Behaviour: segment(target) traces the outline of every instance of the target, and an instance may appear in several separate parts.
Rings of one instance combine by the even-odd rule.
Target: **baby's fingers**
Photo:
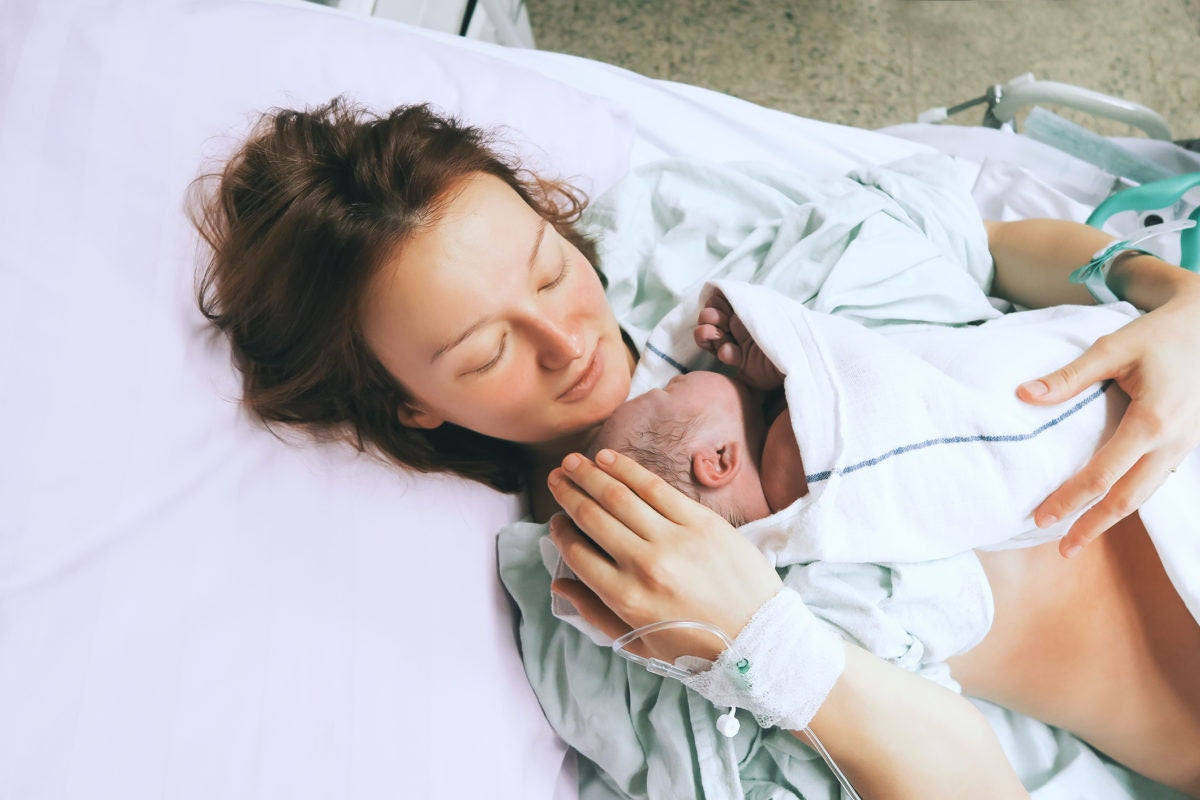
[[[749,331],[739,316],[735,315],[730,317],[729,324],[729,330],[732,337],[739,342],[745,342],[753,340]]]
[[[730,313],[718,309],[710,306],[705,306],[699,313],[697,317],[697,323],[704,325],[711,325],[717,328],[725,330],[728,328]]]
[[[727,341],[721,344],[717,349],[715,354],[720,362],[727,365],[741,368],[743,359],[743,352],[741,346],[735,343]]]
[[[701,313],[705,310],[712,309],[727,318],[733,314],[733,309],[725,296],[719,291],[714,291],[707,301],[705,308]]]
[[[726,337],[726,332],[714,325],[710,324],[698,324],[693,330],[694,340],[697,346],[706,351],[715,353],[721,343]]]

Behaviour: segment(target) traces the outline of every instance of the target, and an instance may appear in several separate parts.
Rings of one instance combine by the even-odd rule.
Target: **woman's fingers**
[[[553,470],[548,477],[548,485],[558,504],[582,534],[590,539],[590,543],[617,563],[628,563],[644,540],[639,534],[638,514],[629,508],[630,502],[621,503],[617,495],[622,490],[631,496],[631,492],[603,474],[590,461],[578,454],[570,454],[564,460],[564,467]],[[633,528],[613,512],[618,508],[627,520],[633,523]],[[607,485],[595,477],[597,473],[607,480]]]
[[[1097,382],[1115,376],[1121,364],[1109,351],[1105,341],[1106,337],[1102,337],[1079,357],[1063,367],[1039,378],[1022,384],[1017,389],[1017,396],[1025,402],[1043,405],[1060,403],[1076,395],[1087,387]]]
[[[601,594],[608,594],[619,590],[620,572],[612,557],[584,534],[579,529],[565,514],[557,514],[550,520],[550,537],[566,564],[581,581]]]
[[[1116,523],[1138,509],[1162,484],[1171,473],[1183,454],[1177,460],[1158,454],[1148,455],[1142,458],[1117,481],[1102,499],[1080,517],[1060,542],[1060,553],[1067,558],[1073,557]]]
[[[685,526],[697,521],[698,517],[717,516],[706,507],[688,497],[661,478],[629,457],[611,450],[601,450],[596,456],[596,467],[609,477],[628,489],[641,500],[645,508],[651,509],[655,515],[674,524]]]
[[[1081,470],[1066,481],[1040,504],[1034,514],[1035,523],[1040,527],[1047,527],[1084,506],[1106,496],[1146,454],[1147,441],[1151,435],[1132,405],[1110,439],[1094,453],[1091,459]],[[1119,511],[1115,499],[1107,507],[1113,512]],[[1136,510],[1135,506],[1125,511],[1123,516]],[[1108,391],[1116,391],[1115,387]]]
[[[1122,518],[1135,510],[1158,485],[1145,482],[1148,470],[1136,468],[1146,454],[1156,434],[1138,414],[1138,407],[1135,402],[1128,409],[1110,440],[1103,445],[1080,471],[1069,478],[1040,504],[1033,515],[1038,527],[1047,527],[1090,503],[1097,503],[1077,520],[1060,543],[1060,554],[1071,558],[1085,546]],[[1100,381],[1124,375],[1129,365],[1129,354],[1122,356],[1111,337],[1102,337],[1076,359],[1061,368],[1018,387],[1017,396],[1027,402],[1043,405],[1062,403]]]
[[[598,596],[581,581],[560,579],[552,583],[552,592],[570,601],[583,617],[608,637],[615,640],[631,630],[631,627],[610,610]]]
[[[1094,502],[1076,522],[1060,544],[1060,551],[1069,558],[1148,499],[1200,438],[1200,404],[1197,400],[1200,384],[1194,371],[1178,369],[1176,365],[1192,359],[1199,343],[1192,320],[1196,314],[1188,303],[1170,311],[1166,305],[1101,338],[1081,356],[1063,368],[1019,388],[1018,396],[1030,402],[1049,404],[1068,400],[1095,381],[1112,378],[1131,400],[1112,438],[1097,451],[1087,465],[1053,492],[1035,511],[1035,522],[1044,527]]]
[[[695,619],[708,621],[735,635],[762,603],[778,590],[780,579],[764,556],[721,516],[688,497],[629,458],[607,449],[597,454],[598,465],[574,453],[565,459],[562,469],[552,472],[551,489],[575,525],[553,522],[552,536],[575,573],[615,615],[634,627],[666,619]]]

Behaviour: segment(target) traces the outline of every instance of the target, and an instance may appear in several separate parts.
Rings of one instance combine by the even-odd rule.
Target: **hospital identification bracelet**
[[[1108,286],[1107,281],[1112,265],[1121,254],[1128,252],[1155,255],[1135,246],[1146,240],[1194,226],[1195,222],[1191,220],[1182,220],[1146,227],[1139,236],[1126,240],[1116,241],[1096,252],[1088,263],[1073,271],[1069,277],[1070,282],[1084,285],[1098,304],[1113,303],[1121,300]]]

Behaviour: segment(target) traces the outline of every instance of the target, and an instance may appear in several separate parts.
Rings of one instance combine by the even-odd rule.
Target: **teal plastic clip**
[[[735,665],[737,673],[734,679],[734,684],[744,691],[749,691],[752,687],[752,682],[749,674],[750,668],[750,662],[746,659],[742,657]]]
[[[1100,204],[1087,219],[1087,224],[1100,229],[1112,214],[1133,210],[1143,211],[1173,206],[1190,190],[1200,185],[1200,171],[1151,182],[1124,190],[1113,195]],[[1188,217],[1192,224],[1180,235],[1180,266],[1194,272],[1200,271],[1200,228],[1195,225],[1200,222],[1200,202]]]

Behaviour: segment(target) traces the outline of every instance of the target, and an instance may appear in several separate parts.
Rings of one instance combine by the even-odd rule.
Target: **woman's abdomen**
[[[1071,561],[1059,556],[1056,541],[1028,549],[979,553],[995,597],[996,613],[992,629],[978,647],[951,660],[951,670],[966,692],[1069,730],[1128,766],[1176,787],[1200,781],[1200,628],[1173,588],[1140,519],[1135,514],[1115,526]]]

